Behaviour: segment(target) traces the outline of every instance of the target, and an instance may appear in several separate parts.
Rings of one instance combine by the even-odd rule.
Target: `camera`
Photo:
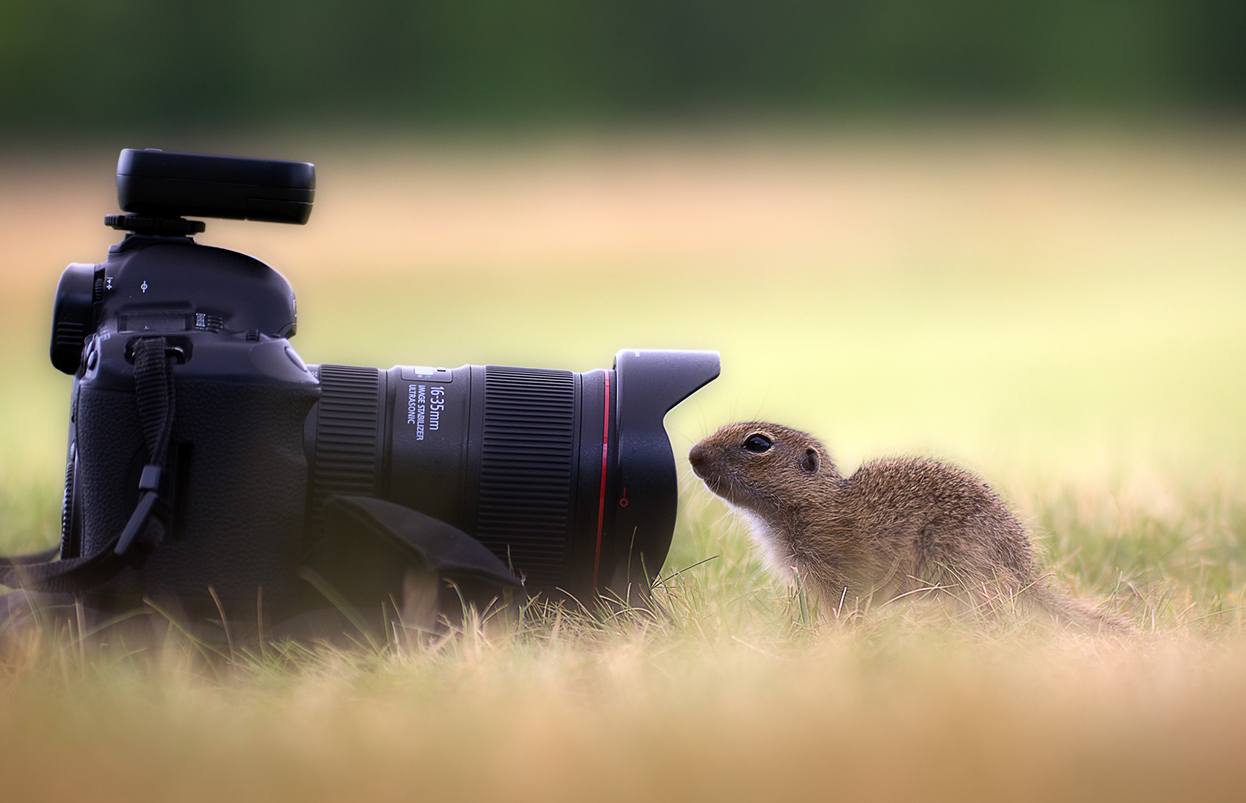
[[[309,219],[315,192],[315,167],[308,163],[126,149],[117,163],[117,193],[123,214],[106,216],[105,223],[127,233],[100,264],[69,264],[56,291],[51,349],[52,365],[73,377],[61,544],[48,554],[5,558],[2,583],[38,591],[71,593],[102,609],[116,609],[148,599],[173,598],[189,612],[252,611],[260,603],[268,615],[292,616],[330,599],[353,605],[380,605],[401,595],[404,571],[430,568],[462,588],[521,588],[523,593],[591,599],[647,589],[669,551],[677,507],[676,471],[663,416],[720,372],[716,351],[621,350],[611,368],[584,372],[494,365],[371,367],[306,363],[290,344],[297,325],[295,295],[286,278],[256,258],[195,242],[206,217],[302,224]]]

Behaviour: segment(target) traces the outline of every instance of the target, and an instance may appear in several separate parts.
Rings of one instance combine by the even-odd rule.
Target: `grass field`
[[[299,351],[309,362],[544,365],[582,370],[607,365],[619,347],[718,348],[724,374],[667,418],[677,455],[723,422],[771,419],[820,434],[843,469],[875,455],[943,456],[981,473],[1009,498],[1044,547],[1060,585],[1115,607],[1140,625],[1137,637],[1093,637],[1020,621],[976,629],[921,607],[885,606],[841,624],[811,622],[750,551],[742,530],[690,475],[683,460],[680,522],[658,595],[667,616],[620,616],[599,623],[530,611],[520,623],[491,621],[435,646],[396,643],[351,651],[280,646],[209,661],[176,636],[153,653],[95,655],[61,633],[10,645],[0,657],[0,774],[12,799],[156,800],[410,798],[437,800],[730,799],[1240,800],[1246,778],[1246,278],[1246,141],[1240,129],[1133,132],[962,128],[898,132],[753,132],[546,138],[517,143],[373,141],[200,147],[316,161],[318,205],[306,229],[210,221],[201,241],[253,253],[283,271],[299,293]],[[0,295],[0,546],[12,551],[51,543],[56,535],[69,383],[46,362],[52,291],[66,262],[101,260],[111,237],[99,217],[114,210],[111,152],[14,156],[0,163],[4,293]]]

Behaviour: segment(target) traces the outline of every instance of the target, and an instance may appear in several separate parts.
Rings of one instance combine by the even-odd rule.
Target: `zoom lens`
[[[503,366],[465,366],[455,369],[397,366],[387,371],[351,366],[319,366],[321,398],[309,427],[313,457],[310,538],[319,538],[324,529],[320,512],[329,494],[375,495],[438,518],[476,537],[515,572],[531,591],[562,591],[579,597],[607,592],[620,595],[657,573],[665,559],[673,530],[677,497],[673,455],[661,420],[670,408],[718,375],[718,356],[715,352],[620,351],[613,369],[579,372]]]

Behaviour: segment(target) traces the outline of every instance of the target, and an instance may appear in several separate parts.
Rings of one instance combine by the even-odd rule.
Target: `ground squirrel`
[[[1043,577],[1025,529],[997,494],[973,474],[942,463],[921,459],[890,459],[865,463],[848,478],[840,475],[821,442],[802,432],[771,423],[753,422],[728,425],[695,445],[688,455],[692,468],[711,490],[735,506],[751,521],[753,535],[775,570],[817,595],[824,611],[850,610],[869,597],[878,602],[909,594],[949,595],[987,613],[996,612],[1005,604],[1038,609],[1092,631],[1130,631],[1128,624],[1086,602],[1061,594]]]

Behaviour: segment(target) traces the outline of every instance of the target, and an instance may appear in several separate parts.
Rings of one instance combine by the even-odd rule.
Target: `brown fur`
[[[1032,606],[1091,630],[1128,630],[1128,625],[1088,604],[1058,593],[1042,576],[1027,532],[1000,497],[977,477],[958,468],[926,459],[890,459],[864,463],[848,478],[841,476],[823,445],[805,433],[771,423],[749,422],[729,425],[695,445],[688,455],[694,471],[714,492],[744,512],[754,525],[754,535],[778,572],[796,576],[831,611],[854,608],[867,599],[885,600],[917,593],[949,595],[990,613],[1011,602]],[[758,434],[772,444],[759,454],[745,448],[745,440]]]

